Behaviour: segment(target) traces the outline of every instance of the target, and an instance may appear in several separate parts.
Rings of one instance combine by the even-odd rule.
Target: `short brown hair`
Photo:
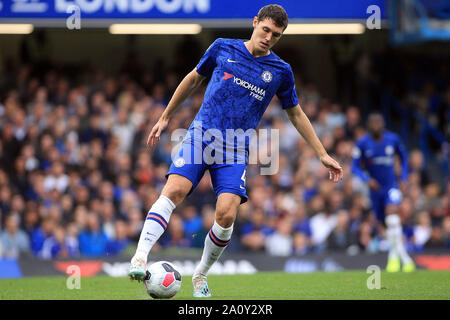
[[[283,31],[285,30],[288,24],[288,17],[286,12],[282,6],[275,4],[270,4],[261,8],[258,13],[257,17],[259,21],[262,21],[268,18],[273,20],[275,24],[279,27],[283,27]]]

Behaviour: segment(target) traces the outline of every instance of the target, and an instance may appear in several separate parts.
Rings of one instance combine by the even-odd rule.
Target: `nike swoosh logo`
[[[237,63],[237,61],[230,60],[228,57],[227,62]]]
[[[241,189],[245,189],[245,187],[240,186]]]

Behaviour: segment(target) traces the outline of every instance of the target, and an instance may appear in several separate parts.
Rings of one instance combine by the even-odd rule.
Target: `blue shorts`
[[[379,222],[384,222],[385,216],[385,210],[388,205],[392,204],[396,205],[400,205],[402,201],[402,194],[400,190],[396,187],[391,187],[380,190],[376,192],[371,191],[370,194],[371,205],[376,217]]]
[[[247,165],[245,162],[225,163],[211,163],[211,161],[206,161],[197,155],[202,155],[207,144],[203,143],[186,142],[182,147],[173,161],[166,176],[166,178],[171,174],[177,174],[185,177],[191,181],[193,185],[188,195],[192,193],[202,178],[206,170],[209,170],[211,178],[212,185],[217,198],[222,193],[231,193],[241,196],[241,204],[248,200],[245,183]]]

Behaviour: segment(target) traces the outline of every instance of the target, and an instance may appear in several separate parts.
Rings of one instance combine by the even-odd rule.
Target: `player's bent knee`
[[[163,195],[171,199],[173,203],[177,206],[182,202],[192,188],[192,182],[186,178],[181,176],[175,175],[170,175],[168,180],[161,193]]]
[[[160,193],[165,196],[172,200],[173,203],[177,206],[183,201],[186,196],[188,192],[189,191],[185,191],[185,189],[178,186],[172,186],[165,189]]]
[[[224,213],[216,212],[216,222],[223,228],[227,228],[233,225],[235,218],[235,214],[233,213]]]
[[[218,208],[216,208],[216,220],[219,225],[224,228],[227,228],[233,225],[236,215],[236,211],[234,208],[224,207]]]
[[[240,196],[234,194],[228,193],[223,193],[219,195],[216,207],[216,220],[219,225],[224,228],[230,227],[234,222],[236,215],[240,202]]]

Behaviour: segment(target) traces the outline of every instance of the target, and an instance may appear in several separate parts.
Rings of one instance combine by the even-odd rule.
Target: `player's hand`
[[[321,161],[323,165],[329,169],[329,179],[333,181],[333,182],[337,182],[341,179],[343,178],[343,170],[340,164],[335,160],[328,155],[327,155],[320,157],[320,161]]]
[[[374,191],[376,191],[380,189],[380,185],[378,183],[375,179],[370,179],[368,183],[370,189]]]
[[[160,139],[161,132],[167,127],[168,121],[164,119],[159,119],[157,123],[155,124],[150,133],[147,140],[147,145],[151,147],[155,146],[159,141]]]

